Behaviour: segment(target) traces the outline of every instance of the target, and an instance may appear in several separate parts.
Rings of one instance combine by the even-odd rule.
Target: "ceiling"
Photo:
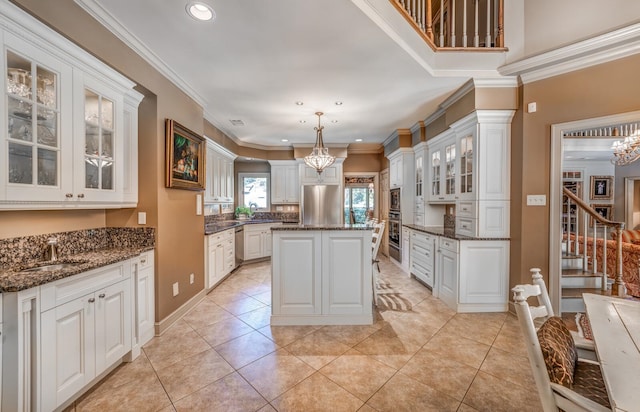
[[[398,128],[408,128],[437,110],[439,104],[471,77],[447,74],[435,78],[350,0],[205,0],[214,10],[217,16],[213,22],[197,22],[184,12],[188,0],[76,0],[84,5],[90,4],[115,24],[110,28],[140,51],[147,60],[151,61],[203,106],[205,118],[228,135],[248,146],[279,147],[313,143],[315,139],[316,111],[323,111],[324,141],[328,144],[350,144],[361,138],[364,143],[381,143]],[[240,120],[244,125],[234,126],[230,120]]]

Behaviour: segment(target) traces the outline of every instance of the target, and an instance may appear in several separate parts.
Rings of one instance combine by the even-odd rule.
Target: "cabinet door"
[[[444,184],[444,196],[446,200],[453,199],[456,193],[456,182],[457,160],[456,146],[455,141],[449,144],[446,144],[443,150],[444,157],[442,181]]]
[[[475,170],[474,157],[474,137],[472,133],[459,140],[459,176],[458,199],[471,199],[475,190],[474,185],[474,174]]]
[[[285,191],[286,195],[285,200],[288,203],[299,203],[300,193],[300,187],[298,170],[297,166],[287,166],[285,170],[286,177],[285,182]]]
[[[122,201],[123,161],[123,98],[121,94],[107,86],[102,82],[88,75],[80,73],[74,73],[74,90],[80,94],[74,95],[74,113],[82,114],[74,120],[74,136],[78,139],[74,143],[75,150],[74,161],[74,195],[76,200],[80,202],[118,202]]]
[[[438,297],[451,308],[456,309],[458,297],[458,254],[454,252],[440,248],[438,255],[437,275],[438,289]]]
[[[372,282],[371,263],[371,237],[360,231],[324,231],[322,235],[322,280],[323,314],[362,315],[371,311],[372,300],[371,287]]]
[[[130,285],[129,281],[122,281],[96,292],[96,355],[95,359],[96,367],[96,374],[100,374],[108,367],[114,363],[131,350],[131,314]]]
[[[8,33],[5,33],[4,61],[6,62],[6,80],[5,94],[0,107],[4,108],[0,125],[2,129],[0,149],[1,166],[0,177],[0,200],[12,201],[59,202],[65,201],[65,195],[72,192],[73,177],[73,118],[72,69],[60,60]]]
[[[439,146],[429,147],[429,183],[430,187],[429,192],[429,201],[434,202],[444,200],[442,188],[442,151]]]
[[[226,181],[226,199],[229,203],[234,201],[234,163],[233,159],[228,159],[227,157],[226,162],[226,173],[225,177]]]
[[[211,145],[207,145],[206,150],[206,171],[205,194],[205,203],[214,203],[214,190],[215,168],[215,153],[213,148]]]
[[[263,257],[270,257],[272,254],[272,233],[270,229],[271,228],[269,228],[262,232],[263,242]]]
[[[244,260],[249,260],[259,258],[263,256],[263,252],[262,248],[263,242],[263,235],[261,230],[256,231],[252,230],[247,230],[247,227],[245,227],[244,236]]]
[[[214,267],[215,265],[214,273],[215,273],[213,281],[214,286],[219,280],[225,276],[225,265],[224,248],[222,242],[216,245],[214,253],[215,257],[214,258]]]
[[[286,166],[272,166],[271,171],[271,192],[272,197],[271,202],[274,203],[286,203],[287,189],[287,171]]]
[[[320,231],[280,231],[275,234],[276,238],[274,254],[272,261],[273,271],[279,275],[273,277],[273,299],[274,305],[272,309],[274,315],[318,315],[322,313],[321,291],[322,285],[322,272],[321,251],[322,237]]]
[[[95,359],[95,313],[97,309],[96,295],[92,293],[42,313],[41,318],[42,337],[46,337],[46,342],[41,348],[42,410],[53,410],[81,389],[96,376]]]
[[[136,312],[137,330],[138,343],[141,347],[148,342],[154,335],[155,310],[154,301],[154,267],[152,266],[139,269],[136,288],[137,296]]]
[[[415,177],[416,175],[415,182],[415,201],[421,201],[424,199],[423,194],[423,189],[424,157],[421,153],[420,155],[416,155],[415,162]]]

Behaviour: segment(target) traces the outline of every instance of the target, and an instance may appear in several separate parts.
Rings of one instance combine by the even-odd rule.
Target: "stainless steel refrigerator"
[[[302,216],[301,222],[306,225],[343,225],[342,194],[339,185],[303,185],[303,195],[301,209]]]

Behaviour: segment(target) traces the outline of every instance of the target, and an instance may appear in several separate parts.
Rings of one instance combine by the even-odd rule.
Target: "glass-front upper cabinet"
[[[58,105],[58,77],[56,73],[23,56],[8,50],[6,54],[7,70],[6,84],[8,159],[7,183],[11,184],[36,186],[49,186],[54,187],[59,185],[60,144],[58,122],[60,113]]]
[[[436,199],[441,195],[441,150],[435,150],[430,153],[431,159],[431,198]]]
[[[420,155],[415,157],[415,163],[416,164],[415,171],[416,175],[415,184],[416,184],[415,189],[415,195],[416,199],[423,199],[423,157],[424,156]]]
[[[444,150],[445,164],[444,163],[445,171],[445,194],[447,197],[455,194],[456,163],[456,144],[454,143],[449,145],[445,146]]]
[[[114,102],[102,95],[90,89],[85,89],[84,93],[85,101],[85,151],[84,155],[85,177],[84,188],[89,189],[114,190],[114,185]]]
[[[473,184],[473,156],[474,152],[473,145],[473,135],[469,135],[460,139],[460,170],[459,174],[460,180],[460,188],[459,192],[462,198],[472,194],[474,189]]]

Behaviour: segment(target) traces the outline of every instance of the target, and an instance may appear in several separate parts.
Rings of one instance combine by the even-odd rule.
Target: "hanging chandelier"
[[[323,145],[322,131],[324,127],[320,123],[320,119],[323,114],[322,112],[317,112],[314,114],[318,116],[318,126],[313,128],[315,129],[317,134],[316,142],[311,153],[304,158],[305,164],[310,167],[316,170],[319,176],[323,171],[324,169],[332,165],[335,161],[335,157],[330,155],[327,148]]]
[[[640,157],[640,129],[636,129],[634,132],[630,134],[621,141],[614,141],[611,147],[613,151],[613,156],[610,161],[615,165],[621,166],[629,164],[639,159]]]

